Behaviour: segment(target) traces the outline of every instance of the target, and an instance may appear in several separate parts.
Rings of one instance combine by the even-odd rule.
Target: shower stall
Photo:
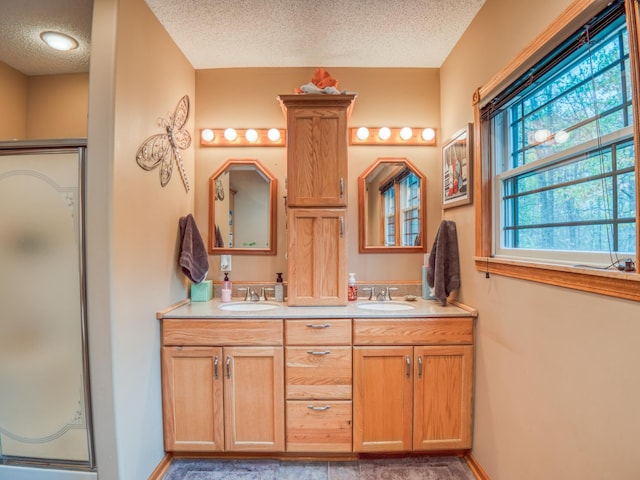
[[[22,142],[0,142],[0,480],[71,480],[96,478],[92,438],[86,322],[85,279],[84,275],[83,194],[86,139],[79,140]]]

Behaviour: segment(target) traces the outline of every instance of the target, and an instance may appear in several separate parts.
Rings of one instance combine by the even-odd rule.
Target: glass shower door
[[[90,471],[94,469],[91,437],[86,343],[83,259],[83,201],[82,183],[85,148],[81,146],[43,147],[6,150],[0,144],[0,480],[4,464],[13,468],[23,465]]]

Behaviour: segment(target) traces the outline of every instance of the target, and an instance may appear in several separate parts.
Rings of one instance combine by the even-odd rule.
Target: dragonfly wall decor
[[[187,121],[189,113],[189,98],[186,94],[179,101],[174,112],[168,119],[161,118],[159,124],[166,132],[153,135],[146,139],[139,148],[136,154],[136,161],[141,168],[148,171],[160,167],[160,182],[162,187],[166,186],[171,178],[174,160],[178,167],[186,191],[191,190],[179,150],[187,149],[191,143],[191,135],[184,127]]]

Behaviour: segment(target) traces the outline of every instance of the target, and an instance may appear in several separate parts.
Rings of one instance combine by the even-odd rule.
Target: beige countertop
[[[259,307],[263,304],[268,304],[276,306],[268,310],[248,311],[232,311],[222,309],[226,304],[216,299],[206,302],[192,302],[186,300],[157,313],[157,318],[186,319],[203,318],[212,319],[219,318],[223,319],[262,318],[284,319],[307,318],[392,318],[457,317],[477,317],[477,310],[458,303],[442,306],[439,301],[419,299],[410,302],[400,298],[391,302],[379,302],[362,299],[354,302],[350,302],[345,306],[289,306],[284,302],[245,302],[240,299],[233,299],[233,304],[255,304]],[[389,304],[397,304],[402,310],[379,310],[365,309],[358,306],[366,303]],[[385,304],[380,306],[385,309]]]

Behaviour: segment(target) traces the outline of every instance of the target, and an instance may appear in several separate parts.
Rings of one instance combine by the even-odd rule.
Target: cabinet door
[[[345,242],[345,209],[288,209],[288,304],[297,306],[312,305],[346,305],[347,301]]]
[[[347,107],[331,107],[327,108],[315,107],[289,109],[287,117],[287,183],[288,205],[292,207],[322,206],[327,207],[346,207],[347,157]]]
[[[220,451],[224,449],[222,356],[222,349],[218,347],[162,347],[161,354],[164,427],[164,442],[166,451]]]
[[[471,420],[473,353],[473,346],[431,346],[415,347],[414,418],[414,450],[443,450],[471,448]]]
[[[412,363],[413,347],[353,347],[354,375],[354,451],[359,452],[392,451],[409,451],[412,447],[412,384],[413,378]]]
[[[225,447],[227,451],[284,451],[284,410],[283,347],[224,347]]]

